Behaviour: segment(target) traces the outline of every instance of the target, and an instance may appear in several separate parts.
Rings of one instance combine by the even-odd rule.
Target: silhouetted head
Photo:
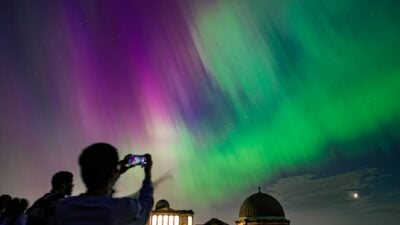
[[[66,195],[70,195],[72,194],[73,186],[73,175],[71,172],[65,171],[60,171],[53,175],[53,176],[51,181],[53,190],[55,190],[61,192]]]
[[[20,199],[19,205],[19,209],[20,213],[24,213],[28,207],[29,205],[29,203],[27,199]]]
[[[3,214],[4,218],[5,217],[13,216],[18,214],[20,210],[19,211],[20,205],[20,199],[18,198],[13,198],[9,203]]]
[[[84,149],[79,158],[79,163],[81,171],[81,175],[84,182],[88,190],[91,190],[108,187],[112,178],[116,176],[119,158],[118,156],[117,149],[113,146],[109,144],[105,143],[96,143],[91,145]]]
[[[13,217],[18,215],[23,214],[29,205],[28,201],[26,199],[14,198],[13,198],[5,210],[3,216],[6,217]]]
[[[10,202],[11,202],[12,198],[10,195],[1,195],[0,198],[0,213],[7,207]]]
[[[0,198],[0,214],[1,218],[3,216],[3,212],[5,212],[5,211],[9,205],[12,200],[12,197],[9,195],[1,195]]]

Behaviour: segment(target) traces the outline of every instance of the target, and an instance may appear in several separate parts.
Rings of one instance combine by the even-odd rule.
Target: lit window
[[[157,225],[157,216],[155,215],[152,216],[151,225]]]
[[[168,225],[174,225],[173,219],[174,221],[174,216],[173,215],[169,215],[169,221]]]
[[[188,225],[192,225],[192,221],[193,223],[192,219],[193,220],[192,217],[193,216],[188,216]]]
[[[174,225],[179,225],[179,217],[180,216],[176,215],[174,221]]]
[[[163,225],[168,225],[168,215],[164,215],[163,218]]]
[[[158,215],[157,220],[157,225],[163,225],[162,222],[162,215]]]

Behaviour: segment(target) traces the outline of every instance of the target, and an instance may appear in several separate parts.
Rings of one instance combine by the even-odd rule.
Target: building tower
[[[236,225],[290,225],[290,221],[285,218],[284,210],[280,204],[275,198],[270,195],[261,192],[259,187],[259,192],[252,195],[247,198],[241,205],[239,214],[239,218],[236,222]]]
[[[177,210],[170,208],[169,202],[167,200],[163,199],[157,202],[155,208],[151,213],[150,216],[149,225],[193,225],[193,218],[194,212],[191,210]]]

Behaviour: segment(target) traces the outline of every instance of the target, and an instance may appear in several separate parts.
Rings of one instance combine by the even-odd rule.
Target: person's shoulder
[[[126,196],[128,197],[118,197],[112,198],[114,201],[119,202],[126,202],[135,201],[138,199],[130,197]]]
[[[50,207],[55,204],[60,200],[64,198],[65,197],[62,193],[58,193],[50,192],[48,193],[47,193],[42,197],[35,202],[34,205],[45,208]]]
[[[69,196],[71,197],[67,197],[60,199],[57,203],[57,208],[64,207],[75,202],[77,202],[81,201],[82,196]]]
[[[61,199],[58,203],[58,205],[82,204],[89,205],[94,205],[99,204],[97,205],[107,204],[111,204],[116,203],[119,201],[118,198],[113,198],[109,196],[92,196],[81,195],[77,196],[72,196]]]
[[[130,197],[121,197],[117,198],[113,198],[113,205],[117,206],[116,207],[128,210],[132,210],[130,209],[134,208],[136,209],[138,207],[139,203],[138,199]]]
[[[44,203],[44,201],[45,203],[47,198],[48,200],[49,195],[51,195],[50,191],[49,193],[47,193],[42,196],[35,201],[32,206],[36,205],[40,205]]]

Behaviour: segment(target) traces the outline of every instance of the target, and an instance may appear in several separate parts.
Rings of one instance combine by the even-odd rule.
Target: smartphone
[[[146,165],[147,161],[146,162],[146,157],[143,155],[130,155],[128,161],[128,165],[133,166],[138,166],[138,165],[142,166]]]

